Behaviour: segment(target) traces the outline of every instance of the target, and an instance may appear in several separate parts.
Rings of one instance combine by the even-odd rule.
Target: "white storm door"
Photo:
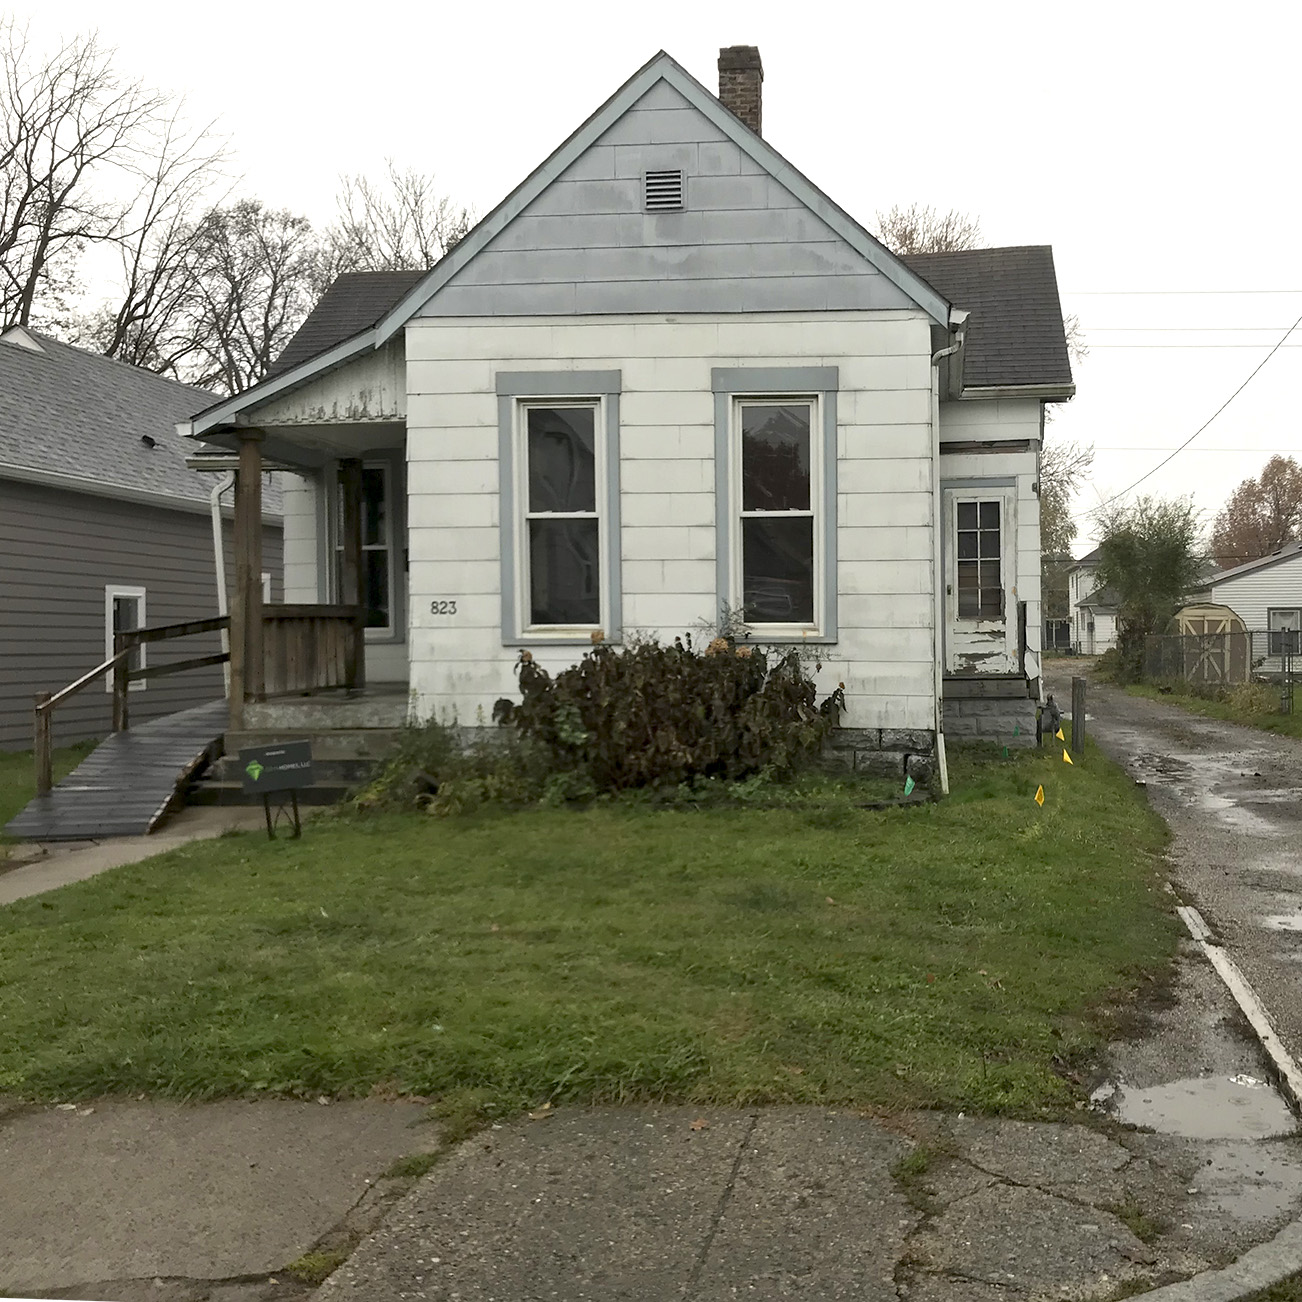
[[[944,494],[945,521],[946,672],[954,674],[1007,674],[1017,672],[1017,642],[1014,499],[1012,489],[945,489]]]

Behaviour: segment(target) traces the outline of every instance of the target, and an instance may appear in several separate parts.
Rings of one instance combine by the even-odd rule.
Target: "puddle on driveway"
[[[1102,1086],[1091,1095],[1093,1104],[1123,1123],[1188,1138],[1254,1140],[1294,1133],[1296,1121],[1279,1093],[1265,1081],[1246,1075],[1230,1077],[1212,1076],[1187,1078],[1140,1090],[1124,1083]]]

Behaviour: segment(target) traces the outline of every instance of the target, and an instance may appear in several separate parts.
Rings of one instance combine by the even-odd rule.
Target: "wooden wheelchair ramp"
[[[145,834],[153,830],[176,800],[193,773],[206,761],[224,735],[228,710],[223,700],[184,710],[110,735],[66,778],[45,795],[38,795],[4,829],[8,835],[31,840],[73,840]]]

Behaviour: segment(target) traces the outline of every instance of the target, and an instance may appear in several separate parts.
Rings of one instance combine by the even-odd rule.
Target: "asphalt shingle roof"
[[[0,476],[6,468],[66,475],[113,487],[206,502],[215,480],[186,467],[185,459],[204,450],[177,434],[174,426],[214,400],[210,393],[26,330],[27,336],[39,345],[40,352],[8,338],[0,338]],[[265,504],[268,510],[280,509],[272,489]]]
[[[268,379],[322,353],[373,325],[404,297],[427,273],[422,270],[346,273],[338,277],[327,290],[269,370]]]
[[[1066,384],[1072,383],[1051,248],[1044,245],[907,256],[902,260],[955,306],[970,311],[965,353],[964,382],[967,387]],[[331,285],[270,370],[268,379],[316,356],[375,324],[428,273],[421,271],[345,273]]]
[[[1051,246],[1021,246],[904,256],[901,260],[955,306],[969,312],[963,379],[965,387],[984,387],[1070,384],[1072,379]]]

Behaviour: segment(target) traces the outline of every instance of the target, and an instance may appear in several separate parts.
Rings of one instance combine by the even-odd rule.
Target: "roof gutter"
[[[115,500],[198,514],[208,514],[209,508],[207,496],[192,498],[130,487],[69,475],[0,463],[0,479],[27,483]],[[263,522],[269,524],[281,524],[281,515],[270,511],[263,511]]]
[[[945,601],[942,580],[942,535],[943,527],[941,493],[940,370],[943,360],[959,353],[964,341],[968,312],[951,308],[949,314],[949,328],[955,342],[931,355],[932,479],[931,506],[931,524],[933,556],[933,594],[934,726],[938,774],[942,795],[950,794],[943,724],[944,642]]]
[[[1064,401],[1076,396],[1076,387],[1074,383],[1064,384],[1007,385],[999,386],[964,386],[958,396],[962,399],[1034,398],[1044,401]]]

